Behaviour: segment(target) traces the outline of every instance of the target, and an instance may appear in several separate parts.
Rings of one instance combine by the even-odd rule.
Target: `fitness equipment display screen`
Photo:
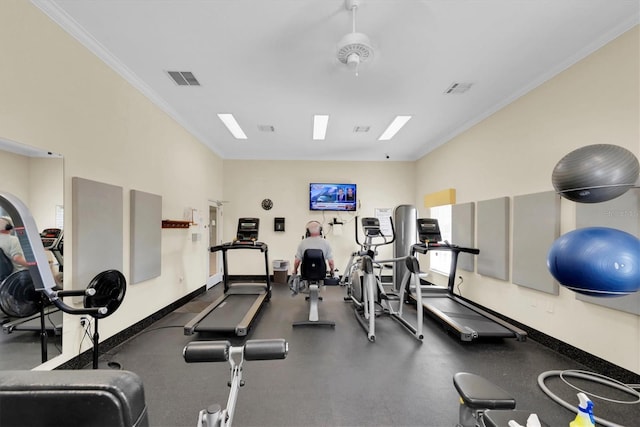
[[[438,242],[442,240],[441,233],[439,227],[438,220],[429,218],[419,218],[417,222],[419,238],[420,242]]]
[[[356,184],[344,184],[322,183],[310,183],[309,188],[309,208],[313,211],[355,211],[357,206],[357,189]]]
[[[239,218],[238,223],[236,239],[238,241],[256,241],[258,238],[259,222],[259,218]]]

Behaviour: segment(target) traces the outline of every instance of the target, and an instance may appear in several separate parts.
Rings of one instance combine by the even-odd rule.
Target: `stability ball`
[[[563,197],[576,202],[587,203],[596,203],[611,200],[621,195],[634,186],[640,172],[640,163],[633,153],[623,147],[607,144],[597,144],[583,147],[569,153],[560,160],[555,167],[552,174],[552,183],[557,192]]]
[[[588,227],[569,232],[561,236],[552,244],[547,257],[547,266],[550,272],[559,283],[573,291],[587,295],[604,297],[623,296],[638,291],[640,287],[640,239],[628,233],[615,229],[603,227]]]

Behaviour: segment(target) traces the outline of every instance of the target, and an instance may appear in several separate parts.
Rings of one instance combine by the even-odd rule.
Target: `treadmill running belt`
[[[447,315],[453,323],[458,324],[461,329],[467,328],[476,332],[479,337],[514,337],[514,333],[501,325],[462,305],[447,296],[440,298],[423,298],[423,306],[432,313],[434,313],[433,308]]]
[[[239,325],[254,303],[259,295],[253,294],[227,294],[226,299],[198,323],[195,329],[196,332],[235,332],[237,326]]]

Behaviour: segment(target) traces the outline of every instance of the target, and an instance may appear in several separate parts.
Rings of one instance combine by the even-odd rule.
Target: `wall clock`
[[[265,198],[261,203],[262,208],[265,210],[269,210],[273,207],[273,203],[271,199]]]

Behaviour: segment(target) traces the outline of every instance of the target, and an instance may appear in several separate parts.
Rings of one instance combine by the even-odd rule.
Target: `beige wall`
[[[571,151],[584,145],[607,143],[623,146],[640,158],[640,108],[639,31],[636,27],[619,38],[417,162],[416,173],[416,203],[420,206],[423,195],[449,187],[456,188],[459,203],[552,190],[551,173],[558,160]],[[520,322],[635,372],[640,372],[640,317],[576,300],[574,292],[561,288],[559,296],[548,295],[502,281],[463,272],[465,296]],[[575,203],[562,200],[562,234],[575,228]],[[429,212],[421,207],[422,216]]]
[[[123,187],[124,211],[124,275],[129,276],[129,191],[134,189],[162,195],[163,219],[183,219],[185,208],[195,208],[207,213],[209,199],[220,199],[222,195],[222,160],[215,155],[108,67],[28,2],[19,0],[0,1],[0,50],[5,60],[0,68],[0,137],[62,154],[65,160],[64,167],[65,237],[71,240],[71,178],[76,176]],[[190,230],[166,230],[162,231],[162,273],[160,277],[129,287],[123,304],[115,314],[101,321],[100,334],[104,340],[203,285],[206,281],[208,260],[205,239],[193,243]],[[52,362],[53,366],[78,354],[81,334],[78,316],[66,316],[64,321],[63,356]],[[71,277],[73,248],[69,244],[65,249],[65,288]],[[75,288],[87,284],[69,284]],[[91,346],[85,341],[83,349]]]
[[[64,206],[64,160],[61,158],[31,158],[29,162],[30,164],[29,196],[25,203],[27,203],[34,218],[40,230],[47,228],[56,228],[56,206],[60,205]]]
[[[30,166],[29,158],[24,156],[9,152],[4,151],[0,151],[0,191],[11,193],[22,200],[26,203],[30,195]]]
[[[258,161],[224,160],[224,197],[228,202],[224,207],[224,239],[229,240],[235,237],[238,217],[258,216],[261,222],[259,239],[268,243],[270,260],[285,259],[292,263],[297,246],[305,232],[305,224],[311,220],[317,220],[324,224],[323,229],[332,247],[337,268],[342,271],[346,265],[350,254],[357,249],[354,234],[355,216],[373,216],[376,208],[392,208],[400,204],[413,203],[414,195],[414,162],[351,162],[297,161]],[[309,182],[357,183],[357,195],[360,207],[356,213],[316,212],[309,210]],[[231,274],[259,274],[264,271],[264,263],[257,256],[237,262],[237,257],[230,257],[229,268]],[[286,217],[286,229],[284,233],[273,231],[273,217]],[[336,235],[328,224],[335,218],[344,223],[341,235]],[[259,206],[264,198],[270,198],[274,204],[272,210],[266,211]],[[391,250],[380,252],[391,255]]]
[[[9,193],[16,196],[30,207],[30,211],[40,229],[53,228],[55,224],[56,205],[64,204],[63,193],[63,159],[58,157],[48,158],[41,158],[29,157],[17,154],[0,149],[0,191]]]

